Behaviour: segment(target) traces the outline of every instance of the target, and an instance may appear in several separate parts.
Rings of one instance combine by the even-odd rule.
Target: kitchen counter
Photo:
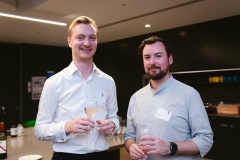
[[[19,157],[27,155],[35,155],[35,154],[43,156],[42,160],[50,160],[52,157],[52,151],[53,153],[52,146],[52,142],[50,141],[38,141],[34,134],[33,128],[24,128],[24,135],[21,137],[12,137],[8,136],[7,143],[7,149],[8,153],[7,160],[18,160]],[[124,147],[124,143],[122,139],[122,136],[108,136],[107,139],[109,143],[110,148],[108,149],[109,153],[114,151],[116,158],[116,153],[120,153],[119,150],[120,148]]]
[[[20,156],[31,155],[40,155],[43,157],[42,160],[51,160],[53,151],[52,148],[52,142],[50,141],[39,141],[35,136],[33,130],[33,128],[24,128],[24,135],[21,137],[12,137],[8,136],[7,142],[8,156],[7,160],[18,160]],[[123,157],[130,157],[124,148],[124,143],[121,135],[116,136],[108,136],[107,139],[109,143],[109,150],[108,148],[110,160],[111,159],[118,160],[120,160],[120,153],[120,149],[122,149],[121,154],[125,154],[121,156],[124,160],[128,160]],[[201,159],[201,158],[198,160],[208,160],[206,159]]]

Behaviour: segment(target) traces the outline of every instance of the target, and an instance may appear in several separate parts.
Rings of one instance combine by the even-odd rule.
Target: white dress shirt
[[[53,141],[53,150],[57,152],[61,152],[81,154],[106,150],[109,146],[104,134],[97,130],[96,123],[95,121],[95,128],[93,132],[93,136],[89,136],[88,134],[84,134],[78,133],[66,135],[64,128],[66,123],[67,122],[75,119],[81,116],[87,116],[84,111],[84,107],[83,103],[86,98],[93,98],[97,100],[98,104],[98,111],[94,118],[96,120],[112,119],[116,126],[115,130],[119,129],[119,123],[117,113],[118,109],[116,95],[116,87],[113,78],[103,72],[94,65],[92,73],[86,81],[82,76],[80,72],[72,61],[71,64],[63,70],[47,79],[44,85],[39,104],[39,108],[35,125],[34,130],[36,137],[40,140]],[[91,141],[91,145],[89,145],[88,141]]]

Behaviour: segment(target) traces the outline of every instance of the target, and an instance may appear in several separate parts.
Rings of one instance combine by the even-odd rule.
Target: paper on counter
[[[26,156],[19,157],[19,160],[41,160],[42,158],[42,156],[40,155],[24,155]]]

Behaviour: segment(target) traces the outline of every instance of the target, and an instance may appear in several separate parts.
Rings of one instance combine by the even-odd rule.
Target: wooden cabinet
[[[210,151],[205,157],[206,158],[221,160],[232,159],[239,159],[239,147],[236,146],[240,143],[240,137],[239,139],[240,133],[240,115],[236,116],[216,115],[210,115],[209,113],[209,118],[214,134],[214,142],[213,146]]]

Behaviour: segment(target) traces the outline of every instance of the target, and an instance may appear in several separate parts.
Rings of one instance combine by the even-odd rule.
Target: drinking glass
[[[94,118],[94,117],[96,114],[98,110],[98,105],[96,100],[87,99],[84,105],[84,110],[86,114],[89,118]],[[92,127],[91,130],[88,136],[89,136],[90,139],[91,136],[93,131]],[[90,140],[89,141],[90,143]]]
[[[138,143],[143,142],[143,140],[141,139],[143,136],[152,135],[152,129],[150,127],[144,126],[145,127],[141,127],[140,130]],[[143,150],[144,153],[148,152],[146,151],[148,150]]]

